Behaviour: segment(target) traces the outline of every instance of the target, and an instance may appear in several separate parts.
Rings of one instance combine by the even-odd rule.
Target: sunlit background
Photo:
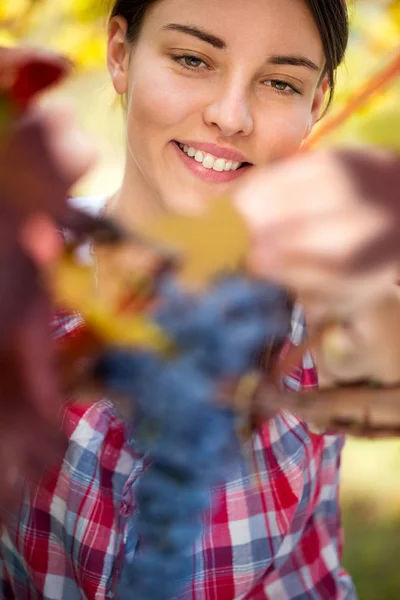
[[[73,59],[76,65],[75,76],[55,95],[74,108],[82,127],[91,134],[97,145],[99,153],[98,167],[79,185],[79,192],[107,194],[116,189],[122,172],[124,140],[123,125],[123,111],[112,92],[105,69],[105,50],[107,19],[107,0],[0,0],[0,44],[29,43],[53,48],[64,52]],[[342,503],[346,537],[344,563],[353,575],[361,600],[400,600],[400,441],[378,442],[348,440],[343,457]],[[365,82],[371,83],[400,50],[400,0],[359,1],[349,4],[352,23],[351,43],[346,62],[339,74],[336,98],[330,113],[335,114],[350,102],[353,96]],[[342,125],[322,139],[324,145],[377,143],[400,149],[400,79],[398,78],[359,109]]]

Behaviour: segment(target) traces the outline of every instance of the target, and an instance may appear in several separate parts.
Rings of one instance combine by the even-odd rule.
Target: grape
[[[131,563],[125,562],[118,588],[118,597],[122,599],[147,600],[166,600],[178,594],[184,584],[190,581],[194,561],[191,552],[194,543],[201,534],[202,515],[210,506],[213,486],[224,481],[230,468],[240,457],[240,445],[236,435],[236,423],[233,407],[218,400],[222,383],[237,380],[247,372],[260,368],[260,358],[266,345],[282,343],[289,330],[291,309],[286,294],[277,287],[257,281],[249,281],[237,275],[217,280],[205,294],[196,296],[183,292],[169,276],[159,280],[157,307],[151,317],[164,329],[175,344],[176,351],[171,357],[163,357],[148,351],[134,350],[113,350],[103,357],[97,366],[97,373],[108,390],[124,395],[134,404],[135,412],[133,427],[135,440],[139,448],[151,458],[150,467],[141,477],[135,490],[139,510],[134,522],[139,541],[138,550]]]
[[[193,486],[182,486],[178,487],[165,475],[161,472],[151,468],[143,477],[141,484],[137,493],[137,499],[144,517],[163,523],[173,521],[176,517],[189,518],[195,514],[203,511],[208,507],[209,501],[209,491],[199,485]],[[175,494],[179,493],[179,501],[177,504]]]

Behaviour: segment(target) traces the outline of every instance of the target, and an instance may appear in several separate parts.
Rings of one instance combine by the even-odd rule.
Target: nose
[[[234,83],[223,87],[207,105],[204,112],[204,119],[207,125],[211,126],[214,125],[218,127],[224,137],[231,137],[235,135],[248,135],[252,132],[254,124],[246,92],[243,86]]]

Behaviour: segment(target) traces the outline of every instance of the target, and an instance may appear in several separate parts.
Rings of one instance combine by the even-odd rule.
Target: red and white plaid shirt
[[[351,580],[340,566],[342,536],[338,503],[338,486],[340,455],[343,441],[341,437],[312,434],[305,423],[289,413],[283,412],[263,426],[249,442],[246,464],[240,465],[227,483],[212,491],[221,499],[219,506],[204,517],[204,532],[193,549],[195,570],[192,583],[182,596],[186,600],[353,600],[356,596]],[[0,599],[5,600],[100,600],[114,598],[117,581],[124,562],[134,557],[138,541],[133,524],[136,510],[135,485],[147,466],[146,458],[140,455],[112,404],[105,399],[91,406],[68,405],[65,412],[65,431],[69,441],[65,456],[40,485],[29,489],[20,511],[2,529],[0,544]],[[316,387],[316,376],[311,357],[306,355],[302,366],[283,382],[286,387],[297,390]],[[56,334],[60,341],[75,334],[81,325],[79,316],[59,315],[55,322]],[[296,308],[293,320],[292,343],[299,344],[304,334],[303,314]]]

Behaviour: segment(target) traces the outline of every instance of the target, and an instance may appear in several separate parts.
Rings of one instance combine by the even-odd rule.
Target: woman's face
[[[231,192],[252,169],[266,165],[296,151],[320,114],[327,83],[320,84],[325,62],[322,45],[317,28],[304,0],[159,0],[148,9],[138,41],[132,47],[124,44],[124,19],[118,18],[110,25],[109,66],[116,90],[127,95],[127,131],[129,147],[126,176],[138,193],[171,207],[184,204],[190,207],[210,198]]]

